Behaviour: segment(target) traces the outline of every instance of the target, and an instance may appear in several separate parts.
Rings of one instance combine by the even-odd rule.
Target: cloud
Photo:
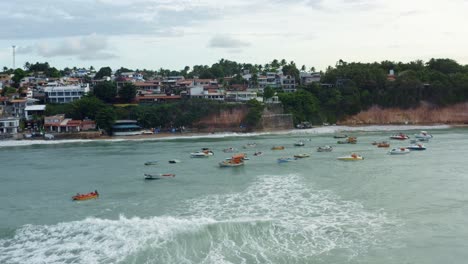
[[[35,1],[23,0],[14,1],[0,1],[0,24],[9,26],[3,27],[0,39],[30,39],[63,37],[87,35],[94,33],[101,35],[156,35],[170,32],[172,28],[187,26],[199,21],[207,20],[221,15],[216,5],[204,4],[199,1],[177,0],[164,0],[110,1],[104,0],[39,0]]]
[[[34,53],[45,58],[60,57],[76,57],[82,60],[100,60],[117,58],[117,56],[110,52],[107,37],[94,34],[81,37],[73,37],[67,38],[55,45],[51,45],[50,42],[40,42],[32,46],[19,47],[16,51],[20,54]]]
[[[250,46],[250,43],[239,40],[228,36],[222,35],[216,35],[211,39],[209,43],[209,47],[216,48],[233,49],[238,50],[243,47],[246,47]]]

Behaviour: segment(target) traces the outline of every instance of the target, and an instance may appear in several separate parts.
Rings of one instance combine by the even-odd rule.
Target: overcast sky
[[[390,60],[405,62],[418,59],[426,61],[431,58],[451,58],[468,65],[468,0],[306,0],[240,0],[232,1],[206,0],[51,0],[23,0],[5,1],[0,2],[0,66],[12,67],[12,45],[16,45],[16,66],[20,67],[26,62],[46,61],[59,68],[67,66],[88,67],[92,65],[97,68],[104,66],[153,69],[166,68],[180,70],[186,65],[204,64],[209,65],[223,58],[240,62],[265,64],[273,59],[295,60],[296,64],[323,70],[339,60],[368,62]]]

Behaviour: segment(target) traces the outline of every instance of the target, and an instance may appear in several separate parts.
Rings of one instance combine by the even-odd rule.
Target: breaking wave
[[[388,216],[382,211],[367,211],[360,203],[344,200],[329,191],[315,190],[305,185],[301,176],[295,175],[273,176],[264,175],[243,191],[235,193],[212,195],[184,202],[180,207],[174,209],[174,216],[160,216],[145,218],[120,216],[117,220],[90,218],[79,221],[60,223],[53,225],[27,225],[18,229],[14,237],[0,240],[0,263],[312,263],[331,263],[329,257],[333,251],[334,260],[342,258],[343,262],[366,252],[371,247],[383,243],[382,238],[394,231],[399,221]]]

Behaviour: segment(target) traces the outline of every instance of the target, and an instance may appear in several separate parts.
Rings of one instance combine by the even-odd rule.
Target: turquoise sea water
[[[394,146],[408,146],[408,141],[390,141],[391,128],[378,127],[373,131],[351,131],[346,134],[359,137],[357,145],[337,145],[331,131],[311,130],[279,134],[216,136],[202,138],[126,141],[106,141],[32,145],[27,141],[0,143],[0,263],[465,263],[468,258],[468,149],[468,130],[461,128],[442,128],[430,130],[434,137],[427,145],[427,150],[400,156],[386,154],[389,149],[378,149],[370,142],[388,140]],[[246,153],[250,158],[242,168],[220,168],[217,163],[233,154],[222,152],[229,146]],[[97,189],[101,195],[99,199],[73,203],[70,197],[78,192],[85,193]],[[176,178],[148,181],[143,179],[143,173],[176,173]],[[201,159],[190,158],[190,153],[209,146],[215,153],[213,157]],[[310,157],[279,165],[275,159],[309,152]],[[352,152],[360,153],[366,159],[358,162],[345,162],[335,159]],[[327,144],[336,147],[332,153],[317,153],[316,147]],[[144,166],[144,161],[160,160],[157,166]],[[286,150],[272,151],[271,146],[284,145]],[[257,147],[242,149],[244,144],[255,142]],[[305,141],[305,147],[293,147],[298,140]],[[403,131],[413,136],[421,128]],[[169,159],[179,159],[182,163],[168,164]],[[262,151],[264,156],[253,156],[254,151]]]

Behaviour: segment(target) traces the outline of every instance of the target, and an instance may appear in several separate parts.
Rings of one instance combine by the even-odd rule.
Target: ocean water
[[[468,258],[468,151],[465,145],[468,141],[468,128],[432,127],[375,127],[361,128],[333,127],[258,134],[218,134],[206,136],[150,140],[72,141],[0,141],[0,263],[465,263]],[[435,137],[426,144],[427,150],[400,156],[387,154],[388,150],[376,148],[370,142],[388,140],[393,147],[410,145],[408,141],[391,141],[387,138],[398,130],[412,135],[426,129]],[[233,154],[221,151],[230,146],[247,153],[250,158],[243,167],[220,168],[217,163]],[[338,145],[332,135],[339,130],[358,138],[356,145]],[[70,197],[78,192],[85,193],[97,189],[100,193],[99,199],[73,202]],[[215,156],[200,159],[190,158],[190,153],[209,146],[214,152]],[[177,177],[150,181],[144,180],[143,173],[175,173]],[[358,162],[345,162],[335,159],[352,152],[360,153],[366,159]],[[309,153],[309,158],[278,164],[277,158]],[[322,145],[332,145],[336,148],[331,153],[317,153],[316,148]],[[159,165],[145,166],[144,161],[159,160]],[[272,151],[271,146],[284,145],[286,150]],[[298,140],[305,141],[305,147],[293,147]],[[256,143],[257,147],[242,149],[246,143]],[[182,163],[168,164],[169,159],[179,159]],[[254,151],[263,151],[263,156],[253,156]]]

